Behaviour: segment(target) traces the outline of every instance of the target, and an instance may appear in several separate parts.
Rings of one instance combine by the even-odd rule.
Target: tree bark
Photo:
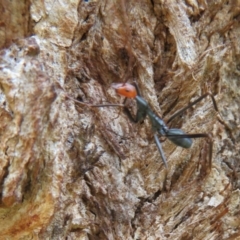
[[[239,22],[240,10],[240,1],[151,0],[53,1],[4,1],[1,5],[1,16],[0,43],[1,47],[0,98],[0,166],[1,194],[0,217],[0,239],[193,239],[240,239],[240,180],[240,126],[240,86],[239,82],[240,26]],[[213,139],[212,164],[209,159],[210,139],[205,138],[194,139],[191,149],[184,149],[175,145],[168,140],[160,137],[168,165],[166,169],[155,144],[149,119],[137,124],[131,123],[120,107],[103,107],[99,108],[77,103],[74,99],[87,103],[122,103],[123,99],[110,87],[113,82],[137,82],[142,95],[152,109],[167,122],[170,116],[205,93],[211,92],[216,100],[219,111],[215,111],[211,98],[205,98],[172,121],[168,127],[181,129],[187,133],[208,133]],[[136,103],[134,99],[127,102],[134,112]]]

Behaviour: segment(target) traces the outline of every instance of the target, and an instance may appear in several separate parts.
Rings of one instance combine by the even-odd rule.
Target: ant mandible
[[[168,128],[163,119],[156,115],[149,106],[145,99],[141,96],[138,87],[136,83],[132,84],[126,83],[117,83],[111,85],[116,91],[119,95],[126,97],[124,101],[124,109],[130,120],[136,123],[144,120],[148,116],[150,120],[152,126],[152,130],[154,134],[154,139],[164,164],[167,169],[167,162],[163,151],[162,146],[158,138],[158,135],[167,137],[170,141],[174,143],[174,144],[183,148],[190,148],[192,145],[192,138],[209,138],[209,165],[211,170],[212,158],[212,139],[210,135],[211,134],[203,133],[187,134],[180,129],[176,128]],[[218,112],[216,101],[211,93],[206,93],[193,102],[188,105],[177,112],[170,117],[167,122],[168,123],[174,119],[174,118],[182,113],[209,95],[211,97],[215,110]],[[127,98],[134,98],[137,103],[137,112],[135,117],[132,116],[129,110],[125,105]]]

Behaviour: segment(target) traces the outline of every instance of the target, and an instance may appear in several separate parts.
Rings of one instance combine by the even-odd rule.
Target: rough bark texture
[[[240,130],[240,22],[240,1],[170,0],[146,0],[32,1],[8,1],[1,1],[0,45],[2,49],[0,59],[0,178],[1,184],[0,239],[197,239],[240,239]],[[214,141],[213,149],[212,168],[209,170],[209,142],[205,139],[195,139],[192,148],[184,149],[176,146],[167,140],[162,142],[169,168],[165,169],[154,142],[148,118],[141,124],[132,124],[119,107],[93,108],[78,104],[66,96],[90,103],[121,103],[121,98],[110,88],[112,82],[137,81],[143,96],[154,111],[165,119],[207,91],[212,92],[218,104],[219,112],[215,111],[210,98],[205,99],[171,122],[171,127],[181,128],[188,133],[211,133]]]

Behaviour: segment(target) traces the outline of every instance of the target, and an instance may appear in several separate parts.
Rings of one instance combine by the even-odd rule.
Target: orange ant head
[[[116,90],[116,92],[122,96],[124,96],[128,98],[135,98],[137,96],[137,92],[135,87],[132,85],[128,83],[115,83],[111,85],[113,86],[112,87]]]

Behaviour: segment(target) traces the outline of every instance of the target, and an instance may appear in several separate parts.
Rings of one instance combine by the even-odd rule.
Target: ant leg
[[[125,105],[123,104],[113,104],[109,103],[103,104],[92,104],[84,102],[79,101],[66,95],[67,98],[81,105],[89,107],[125,107]],[[113,120],[117,118],[118,118],[119,114],[119,112],[117,116],[113,118]]]
[[[175,113],[171,116],[170,117],[167,121],[167,123],[171,122],[175,117],[179,115],[185,111],[189,108],[196,104],[196,103],[200,102],[200,101],[208,96],[210,96],[212,100],[214,108],[218,113],[218,109],[216,101],[214,97],[211,93],[207,92],[207,93],[201,96],[197,99],[196,100],[189,104],[185,107],[181,109]]]
[[[125,105],[124,110],[125,114],[126,114],[131,122],[137,123],[138,122],[135,116],[134,118],[131,113],[127,107]]]
[[[72,97],[66,95],[67,98],[81,105],[84,105],[90,107],[125,107],[125,105],[123,104],[113,104],[109,103],[105,104],[93,104],[79,101],[73,98],[70,98]]]
[[[144,119],[145,119],[147,113],[146,112],[145,108],[142,109],[141,105],[137,104],[137,114],[134,118],[132,115],[128,108],[127,108],[125,104],[127,100],[127,98],[125,98],[123,104],[113,104],[109,103],[103,104],[92,104],[84,102],[79,101],[66,95],[67,98],[81,105],[87,106],[90,107],[123,107],[125,112],[128,117],[132,122],[136,123]]]
[[[154,139],[160,154],[163,162],[166,168],[168,167],[167,164],[166,158],[165,158],[163,150],[160,142],[158,138],[157,133],[154,134]]]
[[[175,139],[184,138],[208,138],[209,142],[209,167],[211,170],[212,164],[212,155],[213,145],[212,136],[210,134],[202,133],[196,133],[194,134],[180,134],[182,135],[174,134],[170,134],[166,135],[169,140],[176,144],[176,145],[181,146],[181,144],[178,144],[176,140],[173,141],[171,140],[175,138]],[[172,139],[170,139],[171,137]]]

